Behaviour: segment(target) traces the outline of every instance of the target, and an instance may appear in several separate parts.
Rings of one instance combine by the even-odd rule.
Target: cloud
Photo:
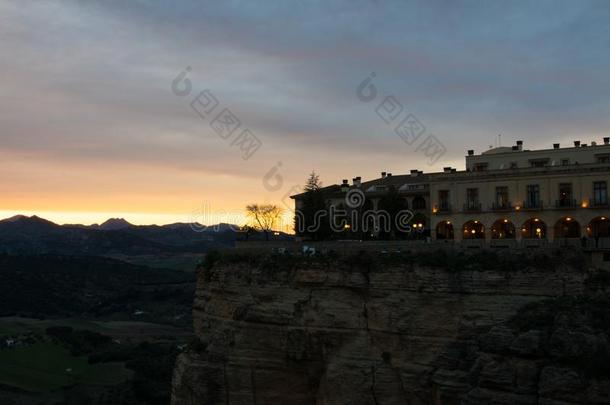
[[[0,5],[0,52],[3,56],[0,80],[0,150],[8,161],[35,156],[38,161],[82,166],[104,164],[175,173],[200,172],[202,176],[229,175],[236,189],[257,181],[271,165],[281,160],[288,182],[297,182],[313,168],[320,171],[328,184],[353,175],[373,176],[383,169],[403,173],[414,167],[429,170],[460,162],[466,146],[484,150],[500,132],[506,141],[523,139],[534,148],[576,136],[593,139],[607,133],[610,122],[610,79],[607,74],[610,63],[610,9],[605,2],[521,2],[509,3],[365,1],[314,2],[252,1],[203,2],[193,1],[113,1],[7,2]],[[170,82],[187,64],[193,68],[190,77],[197,91],[208,87],[264,144],[256,157],[247,162],[188,107],[188,100],[175,97],[170,90]],[[424,157],[405,144],[374,114],[375,105],[361,103],[355,96],[356,86],[373,70],[381,96],[393,95],[448,147],[446,157],[431,168]],[[161,181],[156,187],[171,187]]]

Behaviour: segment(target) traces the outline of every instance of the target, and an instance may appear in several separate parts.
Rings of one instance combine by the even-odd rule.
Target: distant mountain
[[[15,215],[15,216],[2,220],[0,220],[0,224],[17,224],[16,227],[43,227],[47,228],[56,226],[60,226],[52,222],[34,215],[30,217],[23,215]]]
[[[17,216],[0,221],[0,253],[15,254],[53,254],[76,255],[109,255],[122,254],[127,255],[191,253],[201,253],[207,250],[233,246],[235,239],[235,233],[231,231],[213,233],[193,231],[189,225],[166,227],[153,225],[149,226],[135,226],[122,219],[111,219],[96,227],[77,225],[59,225],[36,216]]]
[[[98,228],[104,230],[116,230],[128,228],[134,226],[123,218],[110,218],[100,225],[99,226]]]
[[[0,219],[0,223],[4,222],[5,223],[11,222],[15,222],[29,217],[25,216],[26,215],[15,215],[15,216],[1,220]]]
[[[179,223],[164,225],[134,225],[122,218],[112,218],[99,225],[88,226],[76,224],[60,225],[36,216],[17,215],[0,221],[0,254],[52,254],[75,255],[138,255],[190,253],[202,253],[212,249],[221,249],[233,246],[238,234],[238,226],[224,223],[211,226],[204,226],[199,224]],[[250,240],[262,240],[265,236],[256,232],[248,236]],[[285,240],[292,237],[283,233],[273,237]]]

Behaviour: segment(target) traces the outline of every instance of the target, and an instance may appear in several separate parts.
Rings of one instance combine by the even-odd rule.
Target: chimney
[[[517,150],[521,151],[523,146],[523,141],[521,140],[517,140],[519,141],[516,141]]]
[[[467,151],[468,155],[469,156],[473,156],[474,154],[474,150],[469,150]]]
[[[393,174],[388,172],[386,176],[387,177],[391,177],[392,175]]]
[[[341,187],[341,191],[343,192],[347,192],[349,188],[349,186],[348,179],[343,179],[342,182]]]
[[[451,167],[444,167],[443,169],[444,173],[451,173],[452,169]]]
[[[361,181],[361,177],[356,177],[352,179],[353,181],[353,185],[357,187],[360,187]]]
[[[515,146],[512,146],[512,151],[517,151],[518,150],[518,146],[517,145],[513,145]]]
[[[560,149],[560,144],[558,143],[554,143],[553,145],[553,149]]]
[[[385,178],[386,176],[386,172],[381,172],[381,178]]]
[[[591,146],[597,146],[597,142],[596,141],[592,141],[591,144]]]
[[[610,143],[610,137],[605,137],[603,138],[604,144],[605,145],[609,145]]]
[[[585,143],[581,144],[581,147],[587,147],[587,145],[588,144]]]
[[[579,147],[580,145],[580,141],[574,141],[574,147]]]
[[[413,169],[410,172],[410,174],[412,177],[416,177],[418,174],[419,173],[417,169]]]

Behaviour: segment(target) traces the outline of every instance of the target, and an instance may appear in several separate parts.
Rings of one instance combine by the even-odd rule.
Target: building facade
[[[608,243],[610,236],[610,210],[608,192],[610,177],[610,138],[604,138],[603,143],[586,145],[576,141],[572,147],[561,148],[559,144],[554,144],[552,149],[540,150],[525,150],[521,141],[511,147],[498,147],[476,155],[471,149],[466,157],[466,170],[460,171],[448,167],[439,173],[424,173],[415,169],[405,176],[382,172],[380,178],[365,182],[358,178],[322,189],[328,206],[344,207],[346,194],[356,189],[365,195],[369,209],[379,209],[379,203],[392,187],[404,200],[404,206],[414,212],[413,223],[420,227],[420,234],[432,239],[474,244],[485,242],[493,246],[509,247],[514,245],[533,246],[550,242],[561,243],[579,243],[586,239]],[[294,197],[297,211],[302,203],[303,194]]]

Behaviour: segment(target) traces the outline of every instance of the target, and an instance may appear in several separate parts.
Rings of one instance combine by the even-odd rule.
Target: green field
[[[76,357],[71,355],[67,349],[52,343],[36,343],[30,346],[0,350],[0,384],[14,387],[31,392],[48,392],[77,384],[108,385],[114,385],[126,380],[131,373],[125,368],[123,363],[89,364],[86,357]]]
[[[46,328],[56,326],[67,326],[76,329],[84,329],[104,334],[121,340],[126,339],[132,341],[155,341],[172,340],[188,338],[192,333],[190,329],[178,328],[170,325],[166,325],[147,322],[129,321],[105,321],[74,319],[57,319],[41,320],[29,318],[15,317],[0,317],[0,336],[13,336],[22,333],[32,332],[43,334]]]

